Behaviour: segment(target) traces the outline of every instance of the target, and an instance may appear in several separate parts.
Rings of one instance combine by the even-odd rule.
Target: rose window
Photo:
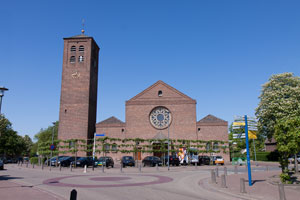
[[[150,121],[153,126],[158,129],[162,129],[167,128],[171,121],[171,114],[169,110],[167,108],[163,107],[157,107],[153,109],[150,114]]]

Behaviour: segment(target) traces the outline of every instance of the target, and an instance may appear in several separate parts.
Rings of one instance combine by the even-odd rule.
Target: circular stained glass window
[[[161,106],[153,109],[150,114],[150,121],[152,125],[153,126],[158,129],[164,129],[168,127],[168,126],[171,122],[171,114],[169,110],[166,108]]]

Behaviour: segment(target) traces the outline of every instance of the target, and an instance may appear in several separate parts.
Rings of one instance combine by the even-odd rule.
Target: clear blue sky
[[[254,115],[262,85],[272,74],[291,72],[298,76],[300,75],[300,1],[253,0],[249,1],[233,0],[192,0],[188,1],[160,0],[78,1],[61,1],[57,0],[41,1],[23,1],[2,1],[0,8],[1,29],[0,46],[0,85],[9,88],[3,99],[2,111],[13,124],[13,128],[21,135],[29,134],[32,138],[41,128],[46,128],[59,118],[60,89],[62,68],[63,38],[80,34],[82,20],[84,17],[86,34],[93,37],[100,47],[97,122],[113,116],[125,121],[125,101],[132,97],[157,81],[162,80],[189,96],[197,100],[197,121],[210,113],[231,123],[234,115]]]

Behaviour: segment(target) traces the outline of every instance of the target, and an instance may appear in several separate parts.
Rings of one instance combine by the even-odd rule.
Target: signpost
[[[245,138],[246,142],[247,159],[248,173],[249,186],[252,186],[252,180],[251,169],[250,158],[249,143],[249,139],[253,139],[254,147],[255,159],[256,161],[256,156],[254,139],[257,139],[256,133],[257,131],[257,126],[255,118],[248,118],[246,114],[244,117],[235,117],[235,119],[233,123],[233,129],[240,129],[244,128],[245,129],[245,133],[238,134],[234,134],[233,137],[234,139],[239,138]]]
[[[96,140],[96,136],[103,136],[101,137],[105,136],[105,133],[99,134],[95,133],[94,135],[94,139],[93,152],[93,162],[95,158],[95,150]]]

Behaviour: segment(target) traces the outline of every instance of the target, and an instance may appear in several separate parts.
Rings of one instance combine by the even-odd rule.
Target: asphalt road
[[[48,167],[43,169],[36,167],[33,169],[30,165],[27,169],[24,165],[22,167],[15,165],[6,165],[7,170],[0,172],[0,180],[12,182],[24,187],[28,187],[42,191],[54,197],[52,199],[69,199],[71,190],[76,189],[78,200],[83,200],[107,199],[111,200],[156,199],[192,200],[196,199],[205,200],[227,200],[242,199],[230,195],[208,190],[202,184],[207,184],[210,176],[210,167],[204,166],[200,166],[197,168],[193,166],[187,167],[172,167],[169,172],[166,168],[160,168],[158,172],[156,168],[144,167],[140,173],[138,168],[124,168],[122,174],[119,168],[105,169],[104,173],[98,168],[93,171],[90,167],[87,173],[83,173],[83,168],[76,169],[71,172],[69,168],[65,168],[61,171],[57,168],[52,168],[51,172]],[[232,166],[228,166],[228,174],[233,170]],[[246,167],[239,167],[239,171],[246,171]],[[5,191],[0,185],[0,196]],[[223,167],[220,167],[220,174],[222,172]],[[14,190],[17,191],[19,187],[15,187]],[[263,171],[266,168],[261,167]]]

